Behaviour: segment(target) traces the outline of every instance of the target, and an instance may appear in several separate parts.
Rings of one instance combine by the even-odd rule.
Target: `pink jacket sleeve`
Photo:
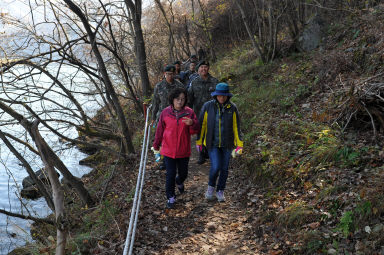
[[[189,128],[190,133],[191,135],[196,134],[198,133],[200,129],[200,125],[196,115],[193,111],[192,109],[192,117],[193,123]]]

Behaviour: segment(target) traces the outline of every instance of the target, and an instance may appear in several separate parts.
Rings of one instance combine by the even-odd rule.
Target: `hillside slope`
[[[262,64],[253,57],[251,47],[244,45],[223,53],[212,67],[213,75],[229,83],[235,95],[233,99],[239,109],[245,141],[244,154],[232,161],[226,193],[227,199],[225,203],[208,203],[204,199],[209,163],[199,166],[195,164],[196,156],[191,159],[190,174],[186,183],[186,193],[180,196],[175,210],[165,210],[165,172],[157,169],[154,158],[150,155],[134,250],[136,254],[384,254],[384,185],[382,181],[384,176],[383,130],[381,88],[384,72],[383,57],[384,49],[383,28],[384,8],[380,7],[350,14],[339,21],[330,22],[321,48],[309,53],[295,53],[268,64]],[[129,164],[105,155],[96,160],[101,161],[90,176],[82,178],[101,203],[95,208],[72,207],[70,212],[74,219],[69,248],[73,254],[121,254],[128,226],[139,156]],[[135,137],[135,145],[139,147],[143,130],[138,130]],[[143,126],[142,120],[137,120],[136,127]]]

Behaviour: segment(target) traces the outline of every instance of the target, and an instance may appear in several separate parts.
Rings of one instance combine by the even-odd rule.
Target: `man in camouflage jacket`
[[[198,71],[198,75],[195,79],[191,81],[191,84],[188,89],[188,96],[189,106],[193,109],[197,116],[200,116],[200,111],[204,103],[212,99],[211,93],[215,91],[216,84],[218,83],[218,80],[209,74],[209,61],[203,60],[197,64],[196,68]],[[203,164],[206,158],[208,158],[206,149],[204,147],[199,156],[198,164]]]
[[[175,71],[176,70],[174,65],[167,65],[164,69],[164,79],[155,85],[154,93],[152,103],[152,119],[153,123],[157,122],[161,113],[163,109],[169,106],[168,96],[171,91],[177,87],[184,88],[184,85],[180,82],[179,81],[174,79]]]
[[[188,89],[188,94],[189,106],[193,109],[197,116],[199,116],[202,107],[204,103],[212,99],[211,93],[215,91],[215,87],[218,82],[218,80],[209,74],[209,62],[204,60],[198,63],[196,67],[199,75],[192,81],[190,86]]]

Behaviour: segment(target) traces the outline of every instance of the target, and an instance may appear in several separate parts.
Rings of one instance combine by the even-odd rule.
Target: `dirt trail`
[[[226,200],[223,204],[216,201],[206,201],[204,195],[207,185],[209,169],[209,161],[202,165],[196,164],[197,154],[194,150],[190,162],[189,174],[185,184],[185,193],[177,196],[175,209],[166,209],[165,188],[165,170],[159,170],[151,157],[147,166],[146,179],[136,235],[134,254],[258,254],[257,244],[252,237],[252,227],[250,219],[252,215],[247,211],[241,202],[240,182],[235,176],[231,167],[225,193]]]

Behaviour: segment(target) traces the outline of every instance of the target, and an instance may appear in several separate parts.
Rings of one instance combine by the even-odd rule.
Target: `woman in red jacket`
[[[153,145],[153,147],[157,152],[161,146],[160,154],[164,156],[165,165],[167,170],[166,175],[166,186],[167,208],[173,208],[175,201],[175,182],[180,193],[184,193],[184,182],[188,174],[188,165],[191,152],[191,146],[190,142],[192,134],[197,134],[199,130],[199,124],[196,115],[191,108],[186,106],[187,100],[187,93],[185,89],[180,88],[176,88],[169,95],[169,106],[162,111],[158,124]]]

